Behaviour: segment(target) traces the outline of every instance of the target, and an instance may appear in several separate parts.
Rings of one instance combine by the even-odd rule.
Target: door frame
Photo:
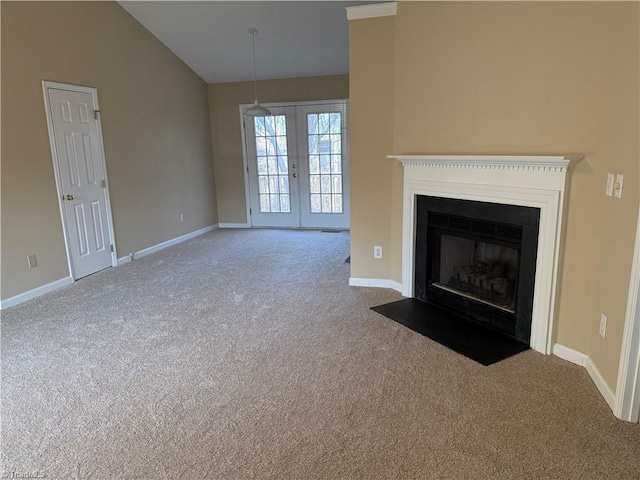
[[[635,243],[634,248],[625,321],[615,397],[614,412],[616,417],[629,422],[638,423],[640,419],[640,209],[639,209]]]
[[[100,110],[98,99],[97,88],[81,86],[43,80],[42,83],[48,132],[54,170],[55,183],[62,224],[69,274],[73,281],[77,280],[73,266],[67,223],[67,217],[64,205],[62,186],[60,175],[60,163],[57,152],[54,133],[53,118],[49,103],[48,88],[79,93],[91,94],[94,112]],[[117,256],[115,238],[107,172],[100,114],[96,118],[99,158],[103,168],[105,184],[104,192],[110,245],[113,247],[111,253],[111,267],[117,266]]]
[[[234,228],[262,228],[260,227],[253,227],[251,213],[251,203],[248,166],[247,143],[247,138],[245,128],[245,118],[243,112],[254,105],[253,103],[250,104],[239,104],[239,117],[242,139],[243,166],[246,210],[246,224],[233,224]],[[346,102],[347,112],[347,122],[348,120],[349,98],[343,98],[341,99],[309,101],[285,102],[279,102],[261,103],[262,106],[268,107],[290,107],[303,106],[324,105],[342,102]],[[314,227],[296,227],[296,229],[321,229]],[[347,135],[347,149],[349,144],[349,135]]]

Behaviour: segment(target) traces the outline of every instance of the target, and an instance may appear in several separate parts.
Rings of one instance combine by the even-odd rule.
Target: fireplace
[[[457,301],[467,302],[475,308],[484,305],[509,314],[514,310],[515,324],[512,328],[515,338],[526,338],[526,328],[530,328],[529,345],[538,352],[550,354],[552,349],[556,294],[565,197],[571,166],[581,160],[582,156],[464,156],[442,155],[395,155],[388,157],[400,161],[404,167],[402,245],[402,282],[398,287],[405,297],[433,299],[436,294],[455,296]],[[421,197],[462,200],[512,207],[522,207],[538,211],[538,236],[527,233],[536,223],[505,221],[503,214],[493,215],[488,219],[498,227],[521,225],[523,234],[520,249],[494,240],[485,243],[513,248],[519,252],[517,261],[521,273],[524,260],[532,263],[533,281],[532,294],[522,295],[524,280],[519,272],[516,285],[509,288],[516,291],[515,304],[505,299],[511,294],[494,281],[493,290],[504,290],[502,299],[491,295],[491,287],[485,284],[471,293],[455,281],[458,272],[438,272],[438,276],[432,276],[428,286],[426,278],[427,270],[431,276],[434,265],[418,271],[419,256],[426,256],[428,238],[426,229],[422,241],[417,241],[418,221],[418,206]],[[440,212],[466,221],[485,220],[482,213],[468,209],[456,212]],[[530,320],[528,327],[521,327],[518,312],[526,307],[525,302],[530,302]],[[464,262],[459,262],[461,281],[471,284],[480,273],[470,274],[464,279]],[[477,258],[492,261],[496,252],[482,251],[485,247],[479,244]],[[513,253],[505,250],[503,259],[507,270],[512,263]],[[468,239],[457,230],[439,234]],[[536,252],[534,259],[523,253],[523,249],[529,251],[529,247]],[[425,277],[423,292],[417,280],[421,274]],[[493,318],[493,326],[507,329],[506,324],[499,327],[500,321]],[[508,272],[503,277],[502,284],[507,284],[510,277]],[[533,236],[538,240],[536,246],[528,243]],[[442,248],[442,237],[434,242]],[[461,249],[465,242],[458,240]],[[458,248],[445,245],[445,249]],[[466,298],[473,293],[475,298]]]
[[[527,344],[530,340],[539,220],[540,209],[536,208],[420,195],[416,198],[415,272],[414,297],[446,310],[455,316],[478,322]]]

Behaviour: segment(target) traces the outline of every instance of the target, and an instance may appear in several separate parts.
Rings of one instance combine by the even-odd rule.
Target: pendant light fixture
[[[248,32],[252,35],[252,50],[253,62],[254,84],[254,105],[248,109],[244,111],[244,115],[249,117],[264,116],[270,116],[271,112],[267,109],[259,104],[258,100],[257,89],[257,81],[255,61],[255,36],[259,31],[255,28],[249,28]]]

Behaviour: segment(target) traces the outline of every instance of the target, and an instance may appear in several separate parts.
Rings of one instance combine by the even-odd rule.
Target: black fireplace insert
[[[456,316],[480,323],[529,345],[530,339],[540,210],[538,208],[426,196],[417,196],[415,260],[415,297],[445,310]]]

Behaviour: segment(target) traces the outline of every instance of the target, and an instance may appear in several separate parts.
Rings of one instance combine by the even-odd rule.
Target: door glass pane
[[[307,160],[309,164],[310,206],[312,213],[342,213],[342,146],[341,142],[342,120],[339,111],[329,113],[319,113],[307,114],[308,138],[308,145]]]
[[[258,157],[267,155],[266,154],[266,145],[265,138],[263,137],[260,137],[256,138],[256,149]]]
[[[258,157],[257,163],[258,165],[258,174],[261,175],[267,175],[268,173],[267,161],[266,157],[262,156],[263,157]]]
[[[330,156],[328,155],[321,155],[320,158],[320,171],[322,174],[326,174],[330,173]]]
[[[310,169],[310,174],[317,174],[320,172],[319,161],[319,156],[315,155],[310,155],[309,158],[309,162],[310,166],[309,171]]]
[[[263,117],[254,117],[255,137],[256,144],[258,183],[260,198],[260,213],[290,213],[290,195],[288,174],[287,136],[285,115],[274,115]]]
[[[341,174],[342,172],[342,160],[341,155],[332,155],[331,158],[331,173],[334,174]]]
[[[289,195],[281,195],[280,198],[281,211],[285,213],[290,213]]]
[[[311,194],[315,194],[320,193],[320,176],[318,175],[310,175],[310,192]]]
[[[282,156],[286,156],[287,154],[287,140],[286,135],[280,135],[276,137],[277,143],[277,154]]]
[[[286,156],[279,156],[277,157],[278,169],[278,173],[281,175],[287,175],[288,173],[288,161]]]
[[[330,133],[335,134],[340,134],[341,132],[341,118],[339,113],[331,113],[330,116]]]
[[[269,192],[269,181],[268,176],[260,176],[259,179],[259,193],[262,194],[268,194]]]
[[[258,117],[255,122],[255,126],[256,136],[259,137],[264,137],[265,133],[265,126],[264,117]]]
[[[314,135],[318,134],[318,114],[308,114],[307,118],[308,122],[308,134],[310,135]]]

